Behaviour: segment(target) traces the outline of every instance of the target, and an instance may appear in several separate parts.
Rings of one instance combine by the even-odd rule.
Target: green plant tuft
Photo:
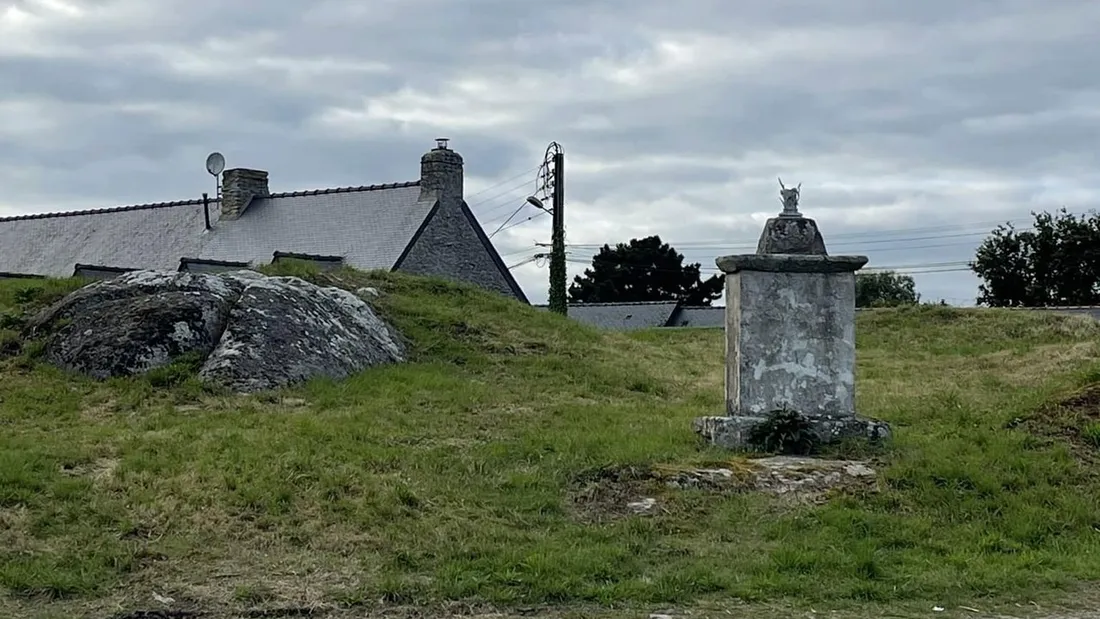
[[[1100,422],[1090,422],[1081,430],[1081,439],[1087,444],[1100,449]]]
[[[798,412],[785,408],[770,412],[765,420],[751,429],[747,438],[749,445],[758,451],[788,455],[809,455],[818,450],[819,442],[810,422],[805,416]]]

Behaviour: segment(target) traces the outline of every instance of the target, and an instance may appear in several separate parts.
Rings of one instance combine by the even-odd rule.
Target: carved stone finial
[[[779,178],[781,200],[783,205],[783,209],[779,216],[788,217],[802,217],[797,207],[800,196],[800,192],[801,182],[796,188],[788,189],[783,184],[781,178]]]
[[[787,188],[779,178],[783,208],[777,217],[770,218],[766,223],[758,244],[757,254],[794,254],[827,255],[824,241],[814,220],[803,216],[798,210],[801,184],[793,188]]]

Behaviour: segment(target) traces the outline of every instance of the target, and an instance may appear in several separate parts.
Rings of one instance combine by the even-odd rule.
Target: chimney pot
[[[447,147],[448,138],[437,138],[437,146],[423,155],[421,160],[420,201],[436,199],[447,202],[460,202],[463,198],[464,185],[463,172],[463,159],[459,153]]]

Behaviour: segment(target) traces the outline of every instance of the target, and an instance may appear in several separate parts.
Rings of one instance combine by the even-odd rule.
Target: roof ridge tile
[[[52,212],[0,217],[0,222],[19,221],[103,214],[183,206],[198,206],[203,204],[203,198],[170,201],[102,208]],[[272,193],[266,197],[271,198],[299,197],[303,196],[358,192],[404,188],[419,186],[420,180],[412,181],[359,186],[354,186]],[[220,203],[220,197],[211,197],[207,201],[208,205]]]
[[[151,203],[114,207],[68,211],[62,211],[11,216],[5,217],[0,217],[0,222],[54,218],[86,215],[90,215],[143,210],[180,206],[202,205],[204,200],[200,199],[185,200]],[[209,198],[208,203],[220,203],[220,198]]]
[[[379,184],[318,189],[271,193],[267,198],[300,197],[305,196],[372,191],[414,187],[420,185],[420,180],[413,181]]]

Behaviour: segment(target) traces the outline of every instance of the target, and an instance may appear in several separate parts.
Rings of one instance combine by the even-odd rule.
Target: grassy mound
[[[657,513],[591,522],[577,516],[570,494],[582,480],[599,479],[601,471],[728,462],[731,454],[701,447],[689,429],[692,417],[722,410],[722,331],[669,329],[629,334],[602,333],[561,317],[463,286],[390,274],[300,272],[320,283],[381,289],[378,309],[415,343],[415,362],[263,396],[241,397],[204,389],[183,367],[102,383],[64,375],[10,344],[0,366],[0,537],[0,615],[11,616],[62,603],[72,608],[151,608],[153,591],[197,608],[329,604],[429,604],[456,600],[504,605],[690,605],[719,597],[795,604],[1020,599],[1100,577],[1100,483],[1074,445],[1018,423],[1067,393],[1100,380],[1100,324],[1083,318],[1036,313],[923,308],[867,312],[858,319],[857,402],[860,412],[892,422],[897,436],[892,450],[876,456],[879,489],[842,491],[824,505],[796,505],[763,495],[688,489],[668,494]],[[0,342],[12,342],[20,314],[73,288],[73,282],[0,282]]]

